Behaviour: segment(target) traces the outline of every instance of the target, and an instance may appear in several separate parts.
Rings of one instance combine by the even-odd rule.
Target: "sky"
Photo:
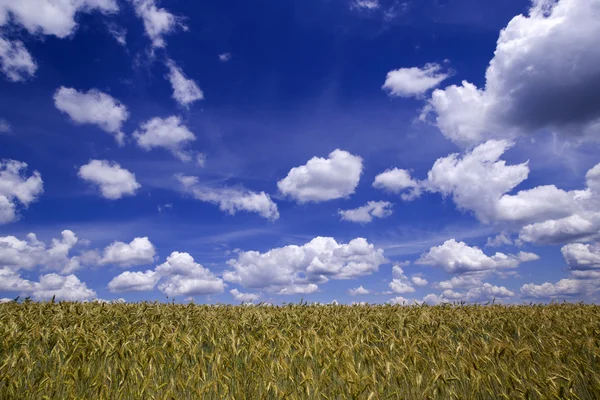
[[[29,298],[38,301],[171,301],[215,304],[315,302],[412,304],[453,302],[518,304],[558,301],[597,303],[600,299],[600,66],[600,0],[508,0],[496,3],[473,0],[205,0],[0,0],[0,299]]]

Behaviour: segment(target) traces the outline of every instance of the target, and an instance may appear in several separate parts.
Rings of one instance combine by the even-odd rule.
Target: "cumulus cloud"
[[[237,289],[233,289],[229,292],[236,301],[245,302],[250,302],[258,300],[261,296],[260,294],[250,293],[243,293],[241,292]]]
[[[133,136],[137,142],[138,146],[147,151],[156,148],[163,148],[168,150],[176,157],[185,162],[192,161],[195,153],[186,149],[189,144],[196,140],[196,136],[184,125],[179,117],[172,116],[164,119],[157,117],[151,119],[141,124],[140,129],[134,132]]]
[[[352,296],[363,295],[371,294],[370,293],[370,291],[366,289],[362,286],[357,287],[359,288],[350,289],[348,290],[348,294]]]
[[[152,40],[153,47],[162,48],[166,46],[164,36],[174,31],[179,24],[181,26],[180,19],[169,12],[166,9],[158,7],[156,0],[130,0],[134,6],[136,14],[143,22],[146,35]]]
[[[293,284],[280,289],[276,294],[285,295],[311,294],[318,291],[318,285],[314,284]]]
[[[196,263],[191,255],[187,253],[173,252],[164,263],[151,270],[144,272],[133,272],[127,271],[114,278],[107,287],[113,292],[136,291],[147,291],[152,290],[157,286],[159,290],[168,296],[189,296],[222,293],[225,287],[223,280],[217,277],[211,272],[200,264]]]
[[[80,92],[72,88],[61,87],[54,93],[54,101],[56,108],[65,113],[76,123],[81,124],[93,124],[98,126],[104,131],[113,135],[119,145],[124,145],[124,133],[121,131],[123,123],[129,118],[129,113],[125,106],[111,96],[95,89],[92,89],[86,92]]]
[[[521,263],[540,259],[536,254],[521,252],[516,255],[510,254],[506,254],[498,252],[490,257],[484,254],[482,250],[477,247],[472,247],[463,242],[458,242],[451,238],[439,246],[433,247],[427,252],[421,255],[416,264],[436,266],[441,268],[450,273],[463,273],[481,271],[492,271],[510,268],[517,268]]]
[[[193,195],[194,198],[201,201],[219,205],[219,209],[232,215],[240,211],[254,212],[270,220],[276,220],[280,217],[277,206],[271,199],[269,195],[264,192],[257,193],[241,188],[216,188],[200,185],[197,177],[178,175],[177,178],[185,191]]]
[[[313,157],[304,165],[292,168],[286,177],[278,182],[278,189],[284,194],[296,200],[300,203],[319,202],[347,197],[353,194],[359,182],[363,167],[363,161],[361,157],[353,155],[346,151],[337,149],[329,154],[328,158]]]
[[[134,272],[126,271],[111,280],[108,285],[108,289],[112,292],[127,292],[150,291],[154,289],[160,277],[158,274],[151,270],[144,272]]]
[[[16,24],[23,26],[29,33],[34,34],[54,35],[59,38],[64,38],[71,35],[77,29],[77,23],[75,17],[78,12],[87,12],[98,11],[104,14],[108,14],[117,12],[118,8],[116,0],[21,0],[17,1],[4,1],[0,2],[0,27],[11,21]]]
[[[545,0],[534,1],[528,16],[516,15],[501,32],[497,42],[497,47],[487,69],[485,88],[479,88],[468,82],[434,91],[425,112],[433,112],[436,117],[436,124],[445,136],[460,145],[469,146],[482,142],[490,138],[509,137],[519,134],[547,130],[580,137],[597,138],[600,116],[600,112],[596,106],[600,100],[600,76],[597,72],[600,54],[595,38],[600,36],[600,22],[597,17],[598,0]]]
[[[224,272],[223,277],[225,281],[234,282],[248,288],[264,289],[270,292],[296,292],[300,287],[314,292],[318,289],[317,284],[326,282],[330,279],[350,279],[374,273],[386,260],[381,249],[377,249],[362,238],[355,239],[346,244],[337,243],[335,239],[326,237],[317,237],[302,246],[292,245],[273,249],[263,253],[256,251],[243,251],[239,252],[236,259],[232,259],[227,262],[231,269]]]
[[[486,247],[494,247],[509,246],[515,244],[508,234],[505,232],[501,232],[501,233],[494,237],[490,237],[488,238],[486,243]]]
[[[181,69],[171,60],[167,64],[169,71],[168,77],[173,89],[173,98],[182,106],[187,107],[195,101],[204,99],[204,94],[193,79],[188,79]]]
[[[401,197],[405,200],[411,200],[421,195],[421,188],[419,183],[411,178],[409,171],[402,169],[395,168],[393,169],[389,169],[378,175],[376,177],[372,185],[374,188],[386,190],[396,194],[410,189],[408,193],[403,193]]]
[[[413,275],[411,278],[411,280],[414,286],[421,287],[427,286],[429,283],[427,280],[417,275]]]
[[[19,82],[24,81],[34,76],[37,69],[37,65],[30,54],[21,41],[12,41],[6,40],[0,37],[0,68],[7,78],[13,82]]]
[[[40,241],[34,233],[29,233],[25,240],[21,240],[14,236],[0,237],[0,268],[5,267],[17,271],[21,269],[30,270],[37,267],[59,271],[64,274],[71,273],[84,265],[94,265],[97,261],[97,254],[93,251],[83,252],[75,256],[70,256],[70,252],[79,241],[75,233],[69,230],[65,230],[61,232],[61,239],[52,239],[50,245],[46,245],[44,242]]]
[[[586,289],[586,284],[584,281],[573,279],[563,279],[555,284],[547,282],[540,285],[530,284],[523,285],[520,290],[522,296],[526,298],[539,299],[552,299],[569,298],[576,295],[582,294]]]
[[[598,245],[575,243],[565,245],[561,249],[561,251],[565,260],[571,269],[576,270],[590,270],[595,269],[600,270],[600,246]]]
[[[406,97],[416,97],[424,94],[431,89],[435,88],[443,81],[449,77],[449,73],[442,72],[442,68],[439,64],[433,63],[429,63],[422,67],[402,68],[388,72],[385,83],[381,88],[389,92],[389,96]]]
[[[392,270],[392,274],[393,278],[389,285],[390,289],[395,293],[402,294],[415,292],[415,290],[407,276],[404,273],[403,269],[399,266],[395,265]]]
[[[133,196],[141,186],[136,180],[135,175],[129,171],[121,167],[118,163],[105,160],[91,160],[88,164],[81,166],[78,174],[80,178],[98,186],[103,197],[113,200],[121,198],[125,196]]]
[[[369,201],[366,205],[355,209],[345,210],[339,210],[338,212],[342,220],[360,223],[368,223],[373,221],[373,217],[382,218],[386,218],[392,215],[392,211],[393,203],[382,201],[377,202],[373,201]]]
[[[231,59],[232,55],[231,53],[223,53],[219,55],[219,57],[220,61],[225,62],[229,61]]]
[[[13,160],[0,160],[0,224],[4,224],[15,221],[18,217],[17,210],[19,204],[25,207],[36,201],[43,192],[43,182],[39,171],[34,171],[32,175],[28,177],[24,174],[27,167],[26,163]]]
[[[122,242],[115,241],[104,249],[103,255],[100,261],[100,264],[105,265],[115,265],[124,268],[141,265],[149,264],[155,261],[156,251],[154,246],[147,237],[139,237],[133,239],[129,244]]]
[[[496,286],[489,283],[484,283],[480,286],[472,288],[465,293],[456,292],[449,289],[443,291],[440,295],[432,294],[425,296],[423,300],[430,305],[435,305],[443,303],[452,303],[458,301],[463,301],[473,303],[479,303],[488,301],[508,299],[515,296],[515,293],[503,286]]]
[[[96,297],[96,292],[88,288],[86,284],[80,281],[75,275],[63,276],[55,274],[50,274],[40,277],[40,281],[34,284],[32,295],[33,299],[37,301],[44,301],[51,300],[54,296],[57,301],[82,301],[91,299]]]

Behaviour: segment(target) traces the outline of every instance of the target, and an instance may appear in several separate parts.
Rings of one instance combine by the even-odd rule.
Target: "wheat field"
[[[443,305],[439,306],[361,305],[353,306],[292,304],[281,306],[220,306],[149,303],[115,304],[89,303],[14,303],[0,304],[0,398],[5,399],[277,399],[281,398],[346,399],[600,399],[600,306],[572,304],[502,306],[498,305]]]

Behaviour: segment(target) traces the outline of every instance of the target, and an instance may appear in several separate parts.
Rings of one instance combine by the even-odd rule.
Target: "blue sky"
[[[21,296],[75,300],[164,300],[235,303],[250,299],[274,303],[306,301],[371,302],[453,301],[514,303],[559,300],[597,302],[600,281],[600,150],[600,72],[600,51],[593,40],[600,35],[600,0],[553,0],[486,2],[467,0],[392,1],[378,0],[274,1],[80,0],[0,2],[0,299]]]

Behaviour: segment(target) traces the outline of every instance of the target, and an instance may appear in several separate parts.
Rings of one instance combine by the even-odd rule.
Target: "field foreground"
[[[60,399],[75,398],[98,399],[177,399],[218,398],[253,399],[271,398],[360,399],[406,399],[451,398],[461,399],[520,398],[543,399],[559,398],[600,399],[600,307],[580,304],[560,304],[524,306],[336,306],[291,305],[280,307],[254,306],[212,306],[148,303],[126,304],[76,303],[9,303],[0,305],[0,399]]]

